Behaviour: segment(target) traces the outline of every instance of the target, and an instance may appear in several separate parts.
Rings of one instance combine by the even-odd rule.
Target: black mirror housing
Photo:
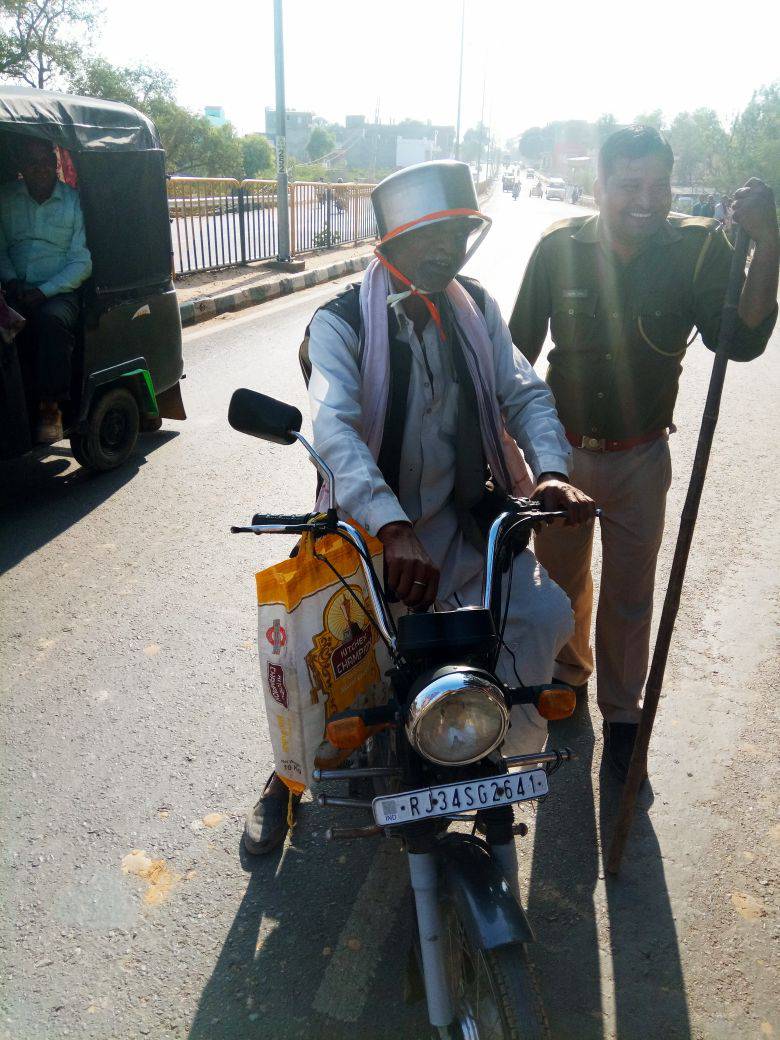
[[[250,389],[241,388],[234,391],[229,405],[228,420],[231,427],[238,431],[270,442],[287,445],[295,443],[295,433],[299,432],[302,424],[302,415],[299,409]]]

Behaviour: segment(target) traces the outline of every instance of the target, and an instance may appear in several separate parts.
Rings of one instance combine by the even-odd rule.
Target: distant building
[[[306,112],[288,108],[286,112],[286,135],[288,156],[298,159],[307,159],[306,149],[314,124],[314,115],[311,111]],[[271,143],[275,145],[277,128],[276,108],[265,107],[265,134]]]
[[[407,120],[397,123],[368,123],[364,114],[348,114],[343,125],[327,124],[328,131],[333,134],[336,144],[335,154],[327,164],[331,169],[347,168],[364,171],[369,175],[376,171],[393,170],[427,160],[453,157],[455,130],[453,126],[438,125],[417,120]],[[326,124],[312,112],[288,109],[286,115],[287,152],[290,157],[308,162],[306,150],[313,128]],[[276,110],[268,106],[265,110],[265,135],[273,146],[276,140]]]
[[[223,106],[205,106],[204,111],[204,115],[213,127],[221,127],[225,125],[227,121],[225,115]]]
[[[396,166],[400,168],[431,160],[434,154],[434,141],[429,138],[409,139],[398,136],[396,140]]]
[[[344,149],[344,160],[349,167],[368,170],[380,170],[395,169],[431,159],[448,158],[453,155],[455,130],[453,126],[442,126],[420,121],[408,120],[396,124],[368,123],[364,116],[350,115],[345,118],[345,129],[338,145]]]

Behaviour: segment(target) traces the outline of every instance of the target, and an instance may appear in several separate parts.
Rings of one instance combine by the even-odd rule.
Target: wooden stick
[[[728,359],[727,355],[734,338],[740,297],[745,274],[745,267],[749,238],[740,227],[732,257],[717,346],[691,476],[683,510],[652,661],[645,688],[643,708],[607,860],[607,872],[617,875],[633,818],[637,794],[646,775],[648,750],[663,683],[665,669],[679,606],[688,558],[698,514],[715,429],[717,424]]]

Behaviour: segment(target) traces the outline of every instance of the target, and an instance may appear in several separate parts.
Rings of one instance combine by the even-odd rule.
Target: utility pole
[[[480,119],[479,148],[477,170],[477,184],[479,184],[481,177],[482,156],[484,136],[484,123],[485,101],[486,88],[487,68],[487,61],[483,78],[483,84],[482,103]]]
[[[276,106],[276,155],[277,189],[277,219],[278,241],[277,263],[288,269],[299,269],[304,266],[302,261],[292,261],[290,246],[289,195],[287,170],[286,115],[284,69],[283,13],[282,4],[283,0],[274,0],[274,34],[275,56]]]
[[[460,142],[462,89],[463,71],[464,36],[465,24],[465,0],[462,0],[460,58],[458,88],[458,96],[455,140],[454,149],[454,156],[457,161],[460,157]]]

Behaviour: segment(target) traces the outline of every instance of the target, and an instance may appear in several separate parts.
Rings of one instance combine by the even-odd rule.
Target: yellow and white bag
[[[347,756],[324,737],[328,718],[348,708],[373,706],[384,702],[383,679],[390,660],[374,624],[365,580],[356,550],[340,536],[330,535],[316,540],[307,533],[301,540],[297,555],[256,574],[258,606],[258,639],[262,687],[277,774],[295,794],[311,784],[314,767],[334,767]],[[377,574],[382,575],[382,543],[363,533]],[[327,564],[314,553],[328,561],[347,583],[346,589]]]

